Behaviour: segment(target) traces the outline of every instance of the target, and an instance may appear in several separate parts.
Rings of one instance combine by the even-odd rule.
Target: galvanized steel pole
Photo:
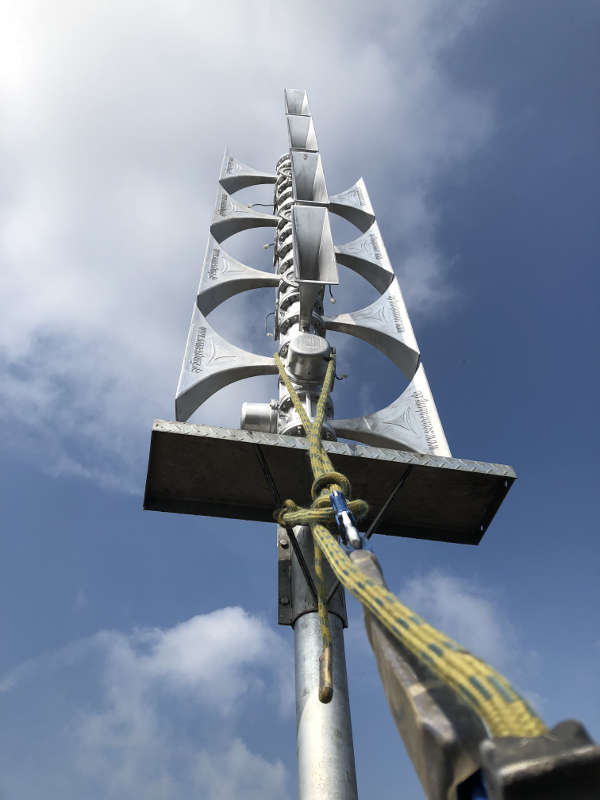
[[[279,587],[279,602],[290,606],[286,624],[293,625],[295,640],[295,665],[299,800],[357,800],[357,792],[343,635],[343,628],[347,621],[342,587],[335,590],[328,605],[332,637],[332,668],[333,698],[328,704],[319,701],[319,661],[322,645],[314,586],[314,555],[312,535],[309,528],[300,526],[293,532],[278,528],[278,547],[290,545],[291,562],[288,588]],[[314,418],[331,347],[324,337],[323,300],[325,287],[333,278],[319,269],[318,254],[323,245],[323,225],[331,240],[325,208],[305,206],[297,212],[291,154],[287,153],[277,162],[273,212],[278,218],[274,246],[274,269],[279,278],[275,308],[275,337],[279,342],[279,352],[288,375],[309,417]],[[293,436],[304,435],[304,428],[287,390],[280,379],[278,401],[270,404],[243,404],[242,428],[276,432]],[[295,263],[295,237],[299,219],[294,214],[303,214],[304,234],[313,242],[314,262],[309,286],[298,281],[299,265]],[[333,415],[333,404],[329,399],[322,430],[322,437],[332,440],[336,438],[330,422]],[[331,587],[334,582],[333,573],[325,565],[326,579]],[[296,537],[293,543],[286,537]],[[297,550],[303,563],[298,562]]]
[[[332,666],[333,698],[327,705],[319,700],[319,658],[322,646],[318,615],[307,582],[296,555],[292,554],[291,583],[291,618],[295,640],[295,673],[298,779],[299,800],[357,800],[357,788],[347,681],[342,618],[336,613],[329,613],[332,636]],[[309,309],[301,308],[300,295],[294,267],[291,217],[293,202],[290,156],[286,155],[278,162],[274,213],[281,215],[281,223],[277,228],[275,238],[275,269],[282,279],[276,302],[276,328],[280,342],[279,351],[295,371],[287,371],[309,415],[313,419],[322,384],[318,379],[323,356],[328,355],[329,347],[323,336],[323,288],[319,288]],[[284,387],[280,381],[279,408],[286,413],[278,418],[278,432],[299,435],[305,432]],[[298,527],[288,535],[295,536],[309,570],[314,570],[313,541],[309,527]],[[336,435],[326,422],[323,436],[333,439]],[[326,418],[332,418],[334,408],[330,402]],[[338,596],[332,606],[345,609]]]

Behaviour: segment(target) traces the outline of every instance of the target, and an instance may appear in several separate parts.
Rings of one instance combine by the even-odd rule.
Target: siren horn
[[[330,211],[346,219],[360,229],[361,231],[366,232],[375,220],[375,216],[366,187],[364,180],[361,177],[355,184],[345,191],[329,198],[329,207]]]
[[[219,187],[217,193],[214,213],[210,228],[210,232],[219,244],[231,236],[243,230],[260,227],[276,227],[278,222],[278,216],[255,212],[235,201],[223,188]]]
[[[341,314],[332,318],[325,318],[324,322],[327,329],[344,333],[357,337],[376,347],[395,363],[405,374],[408,379],[412,379],[418,367],[420,356],[419,350],[397,279],[394,277],[389,287],[374,303],[360,310]]]
[[[300,326],[308,325],[311,318],[313,307],[321,290],[328,284],[338,285],[339,280],[328,213],[324,207],[314,206],[295,205],[292,210],[293,245],[295,277],[299,284],[300,300]]]
[[[175,399],[176,417],[177,421],[187,421],[200,405],[218,390],[238,380],[254,376],[276,374],[277,370],[274,359],[247,352],[229,343],[212,328],[198,308],[194,306],[185,352]]]
[[[234,193],[244,188],[251,186],[263,184],[274,184],[276,181],[276,174],[261,172],[239,161],[226,147],[219,176],[219,183],[228,193]]]
[[[370,446],[408,450],[438,456],[451,457],[450,451],[424,369],[421,363],[407,388],[393,403],[385,408],[366,416],[331,421],[337,435],[344,438],[359,441]]]
[[[336,246],[335,250],[337,262],[351,269],[362,276],[382,294],[389,287],[394,277],[394,272],[390,261],[377,223],[375,221],[366,232],[356,239],[343,245]]]
[[[213,309],[229,298],[241,292],[257,288],[276,287],[279,283],[279,276],[274,274],[252,268],[235,259],[223,250],[216,240],[211,235],[207,245],[201,277],[197,295],[197,307],[204,315],[208,315]]]

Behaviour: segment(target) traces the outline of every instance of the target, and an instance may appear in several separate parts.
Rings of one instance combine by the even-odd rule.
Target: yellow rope
[[[314,422],[310,420],[285,370],[280,358],[276,353],[275,360],[281,378],[303,423],[309,444],[309,453],[314,480],[311,492],[314,501],[310,508],[301,508],[288,499],[274,516],[283,526],[309,525],[314,537],[319,616],[324,650],[321,662],[322,674],[324,662],[331,662],[331,634],[329,629],[322,572],[321,555],[325,556],[337,578],[386,628],[407,649],[459,695],[485,722],[491,735],[529,737],[543,735],[548,728],[503,676],[415,614],[392,593],[370,580],[353,563],[327,528],[334,520],[333,510],[329,507],[329,494],[336,489],[349,498],[351,488],[346,477],[335,471],[321,441],[321,430],[327,400],[335,372],[334,358],[330,359]],[[368,506],[363,500],[350,500],[349,505],[358,520],[368,512]],[[332,697],[321,682],[320,697],[325,703]]]

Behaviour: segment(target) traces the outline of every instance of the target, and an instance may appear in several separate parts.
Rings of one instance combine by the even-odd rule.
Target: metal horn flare
[[[310,203],[320,205],[327,205],[329,201],[321,159],[318,153],[291,150],[293,193],[294,200],[301,203]]]
[[[324,322],[327,329],[344,333],[357,337],[376,347],[395,363],[405,374],[410,381],[418,368],[420,356],[419,350],[397,279],[394,277],[389,287],[374,303],[360,310],[341,314],[333,318],[326,318]]]
[[[277,176],[273,173],[267,173],[259,171],[239,161],[226,147],[219,176],[219,183],[228,193],[234,193],[244,188],[251,186],[263,184],[274,184]]]
[[[339,280],[328,213],[325,207],[296,205],[292,209],[292,224],[295,277],[299,284],[300,300],[300,324],[304,328],[310,324],[313,308],[320,292],[329,284],[337,285]]]
[[[226,253],[213,237],[209,237],[197,296],[197,307],[205,316],[223,302],[238,293],[256,288],[275,287],[279,284],[279,277],[275,274],[255,269],[244,264]]]
[[[277,370],[274,359],[254,354],[243,350],[226,341],[211,327],[202,313],[194,306],[188,337],[175,400],[176,416],[177,421],[187,421],[199,406],[218,390],[238,380],[254,376],[276,374]]]
[[[364,180],[361,177],[355,184],[345,191],[329,198],[329,207],[330,211],[346,219],[360,229],[361,231],[366,232],[375,220],[375,216],[366,187]]]
[[[389,287],[394,277],[393,269],[377,224],[375,221],[366,232],[359,237],[343,245],[335,247],[337,262],[351,269],[362,276],[382,294]]]
[[[318,151],[318,145],[312,117],[308,116],[292,115],[287,114],[287,119],[288,131],[290,146],[292,150]]]
[[[236,233],[247,229],[259,227],[276,227],[278,220],[278,216],[256,212],[234,200],[226,190],[219,186],[217,193],[214,213],[210,228],[210,232],[214,237],[216,241],[220,243]]]
[[[302,90],[288,89],[284,89],[285,107],[285,112],[286,114],[310,116],[311,112],[309,107],[308,98],[306,90]]]
[[[337,436],[357,441],[376,447],[386,447],[445,457],[452,457],[423,366],[419,365],[414,377],[407,388],[391,405],[367,416],[331,421]]]

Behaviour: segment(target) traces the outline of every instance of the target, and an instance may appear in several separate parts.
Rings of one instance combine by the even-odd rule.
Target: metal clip
[[[357,528],[355,519],[347,504],[346,498],[341,492],[336,490],[331,493],[329,497],[332,508],[334,509],[336,522],[341,534],[343,542],[346,546],[350,546],[354,549],[362,549],[364,541]]]

